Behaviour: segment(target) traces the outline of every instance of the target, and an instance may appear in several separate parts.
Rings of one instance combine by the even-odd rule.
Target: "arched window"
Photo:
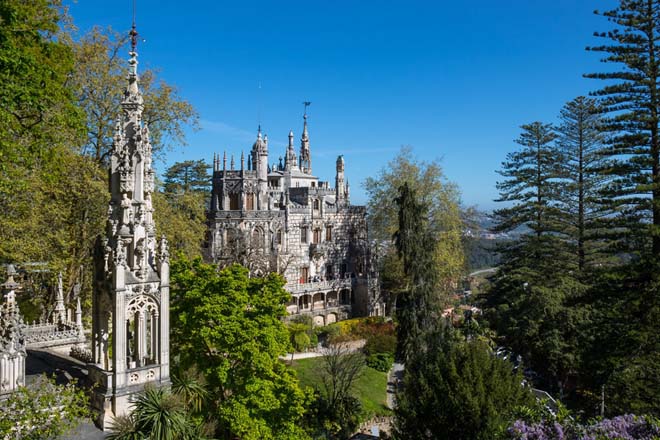
[[[232,210],[239,210],[240,208],[240,202],[239,204],[240,199],[240,195],[237,193],[233,193],[229,195],[229,209]]]
[[[255,227],[252,233],[251,240],[251,245],[255,250],[263,249],[264,245],[264,233],[262,229],[258,227]]]
[[[130,301],[126,307],[126,352],[127,364],[129,368],[134,368],[152,364],[159,362],[159,348],[160,344],[159,319],[159,307],[155,300],[149,296],[141,295]]]

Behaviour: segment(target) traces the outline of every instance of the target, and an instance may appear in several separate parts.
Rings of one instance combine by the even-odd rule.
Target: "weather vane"
[[[311,102],[309,101],[305,101],[303,102],[304,106],[304,116],[306,119],[307,115],[307,107],[311,105]]]

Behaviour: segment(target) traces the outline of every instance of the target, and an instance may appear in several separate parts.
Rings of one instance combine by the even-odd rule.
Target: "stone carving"
[[[131,224],[132,214],[133,216],[132,207],[132,203],[125,191],[122,196],[121,204],[122,212],[122,224],[127,226]]]
[[[160,262],[169,264],[169,249],[168,242],[165,236],[166,235],[162,235],[159,245],[159,249],[158,256]]]
[[[116,250],[114,264],[116,268],[123,267],[127,267],[127,258],[125,245],[123,240],[118,239],[116,247]]]
[[[152,149],[149,140],[149,129],[142,121],[143,102],[137,72],[137,54],[134,46],[129,63],[129,81],[121,103],[122,118],[112,149],[110,199],[115,202],[114,210],[108,212],[108,221],[114,219],[118,224],[108,228],[106,239],[111,251],[99,254],[98,270],[93,299],[94,366],[90,366],[90,377],[94,378],[98,386],[94,388],[92,402],[98,416],[97,424],[106,429],[113,418],[126,414],[130,409],[133,394],[139,392],[141,383],[156,382],[157,387],[169,383],[169,333],[168,324],[169,312],[160,314],[160,307],[169,310],[167,285],[161,285],[161,279],[169,280],[168,266],[154,268],[154,253],[164,262],[169,258],[166,240],[162,240],[156,253],[156,235],[151,194],[154,190],[154,172],[152,168]],[[149,366],[155,374],[148,376],[133,369]],[[148,299],[149,306],[135,301]],[[111,330],[113,338],[107,338]]]

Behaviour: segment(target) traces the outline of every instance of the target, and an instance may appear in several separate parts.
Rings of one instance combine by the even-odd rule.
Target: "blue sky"
[[[293,129],[298,143],[302,127],[302,101],[311,100],[309,123],[314,173],[322,179],[333,182],[336,155],[344,154],[354,204],[367,202],[361,182],[381,170],[403,145],[411,145],[418,159],[441,159],[447,178],[460,186],[463,203],[491,210],[495,205],[497,172],[506,153],[513,150],[520,125],[537,120],[552,122],[565,102],[599,88],[599,81],[581,78],[583,73],[613,69],[599,62],[599,54],[584,51],[585,46],[599,43],[592,33],[612,28],[604,18],[592,14],[594,9],[609,10],[617,3],[613,0],[556,0],[388,1],[356,0],[258,1],[211,1],[137,0],[138,31],[146,41],[139,46],[141,66],[158,67],[164,80],[179,87],[180,94],[192,103],[200,113],[202,130],[188,135],[188,146],[171,151],[162,167],[183,159],[212,159],[213,153],[225,150],[238,156],[252,146],[259,121],[270,139],[271,163],[283,153],[289,129]],[[65,2],[81,32],[97,25],[129,30],[132,12],[132,0]]]

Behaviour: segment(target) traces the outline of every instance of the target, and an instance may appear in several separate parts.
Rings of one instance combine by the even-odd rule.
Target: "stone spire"
[[[138,392],[145,383],[169,384],[169,260],[162,256],[167,254],[167,241],[157,242],[151,197],[154,190],[154,171],[152,167],[152,151],[148,126],[142,122],[143,102],[137,70],[137,33],[134,26],[130,34],[132,42],[129,62],[128,83],[121,102],[121,116],[117,124],[110,157],[110,201],[108,209],[108,225],[106,235],[98,240],[96,253],[97,269],[93,305],[93,359],[90,376],[98,379],[92,402],[99,415],[98,424],[105,428],[110,420],[129,411],[131,395]],[[149,365],[149,374],[134,371]]]
[[[77,300],[75,316],[75,322],[77,330],[80,335],[84,335],[84,329],[82,319],[82,311],[80,299],[78,296]]]
[[[305,112],[303,118],[304,119],[303,132],[301,138],[300,161],[300,167],[301,171],[308,174],[312,174],[311,157],[310,144],[309,139],[307,121],[307,114],[306,109],[312,103],[308,102],[305,102]]]
[[[66,309],[64,303],[63,286],[63,282],[62,273],[60,272],[58,276],[58,283],[56,299],[56,303],[53,315],[53,324],[64,324],[66,321]]]
[[[294,134],[291,129],[288,136],[289,143],[288,141],[288,146],[285,158],[285,170],[290,171],[298,168],[297,160],[295,151],[294,142]]]
[[[342,206],[346,204],[346,195],[345,174],[344,176],[345,166],[343,154],[337,157],[336,166],[336,180],[335,184],[336,198],[336,202],[337,206]]]

